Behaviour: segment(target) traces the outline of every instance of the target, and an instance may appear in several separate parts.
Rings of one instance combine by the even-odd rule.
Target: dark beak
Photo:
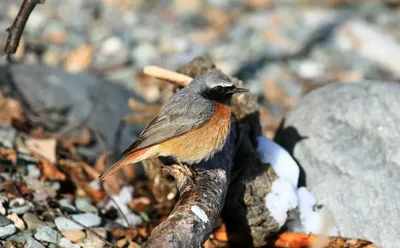
[[[238,93],[242,93],[247,92],[250,90],[243,88],[236,88],[238,87],[234,88],[231,92],[233,94]]]

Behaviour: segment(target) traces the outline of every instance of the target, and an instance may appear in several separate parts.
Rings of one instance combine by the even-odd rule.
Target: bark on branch
[[[214,229],[216,222],[223,207],[226,194],[229,182],[229,175],[235,144],[235,132],[231,132],[226,145],[223,150],[216,155],[213,160],[200,164],[194,169],[196,174],[196,186],[193,187],[185,174],[181,171],[179,166],[169,167],[164,168],[175,177],[180,194],[180,198],[174,209],[167,219],[153,230],[150,238],[143,247],[200,247],[208,238],[211,233]]]
[[[15,53],[17,49],[23,32],[27,21],[31,13],[37,4],[40,4],[45,2],[45,0],[24,0],[14,21],[12,25],[12,26],[7,29],[8,33],[8,35],[6,43],[4,50],[4,54],[7,58],[10,55]]]

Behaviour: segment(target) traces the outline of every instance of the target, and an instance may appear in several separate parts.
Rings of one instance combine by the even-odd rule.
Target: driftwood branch
[[[185,174],[181,171],[179,166],[168,167],[164,168],[169,171],[169,173],[175,177],[180,194],[180,197],[174,209],[167,219],[153,230],[151,236],[147,242],[143,247],[200,247],[208,238],[214,229],[218,218],[224,204],[225,198],[229,183],[229,175],[235,144],[235,132],[231,132],[226,145],[222,151],[215,155],[215,157],[210,161],[200,164],[193,169],[196,174],[196,185],[193,187]]]
[[[4,54],[7,58],[10,55],[15,53],[17,49],[24,29],[27,21],[31,13],[37,4],[45,3],[43,2],[46,0],[24,0],[14,21],[12,25],[12,26],[7,29],[8,33],[8,35],[6,43],[4,50]]]

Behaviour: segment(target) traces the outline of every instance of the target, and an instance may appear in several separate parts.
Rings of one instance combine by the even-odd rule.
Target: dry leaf
[[[66,179],[66,175],[62,172],[57,169],[55,165],[51,163],[44,159],[41,159],[39,158],[41,170],[42,170],[43,177],[48,179],[51,180],[58,180],[63,181]]]
[[[6,148],[4,147],[0,147],[0,159],[3,160],[7,160],[11,161],[11,163],[15,165],[17,160],[17,154],[15,150],[13,149]],[[3,166],[0,168],[4,168]],[[1,173],[1,169],[0,171]]]
[[[94,50],[92,46],[88,44],[84,44],[66,57],[64,63],[63,62],[64,69],[72,73],[76,73],[87,69],[91,66],[93,58]]]
[[[56,140],[51,138],[49,139],[40,139],[30,138],[32,139],[28,139],[24,142],[27,147],[27,149],[39,155],[50,162],[51,163],[55,163],[56,161]]]
[[[20,219],[16,213],[12,213],[8,215],[7,218],[14,222],[14,224],[20,231],[24,231],[25,229],[25,223]]]
[[[110,153],[108,152],[103,152],[96,160],[94,167],[94,169],[98,172],[104,172],[106,169],[105,161],[107,157],[108,157]]]
[[[0,123],[4,123],[10,126],[12,125],[13,120],[24,121],[25,119],[22,113],[22,109],[20,104],[17,100],[8,98],[5,98],[1,92],[0,93]]]

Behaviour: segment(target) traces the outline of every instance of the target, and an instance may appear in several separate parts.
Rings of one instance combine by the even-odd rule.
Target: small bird
[[[229,78],[221,72],[214,71],[203,74],[196,78],[186,87],[176,93],[164,103],[158,114],[148,125],[142,132],[137,140],[121,154],[121,159],[109,168],[100,176],[100,180],[103,180],[111,174],[123,166],[130,164],[137,163],[146,159],[158,157],[162,163],[166,165],[179,164],[184,168],[184,172],[188,174],[184,165],[190,166],[212,158],[214,154],[222,149],[229,133],[231,120],[231,112],[230,107],[232,94],[246,92],[249,90],[234,86]]]

